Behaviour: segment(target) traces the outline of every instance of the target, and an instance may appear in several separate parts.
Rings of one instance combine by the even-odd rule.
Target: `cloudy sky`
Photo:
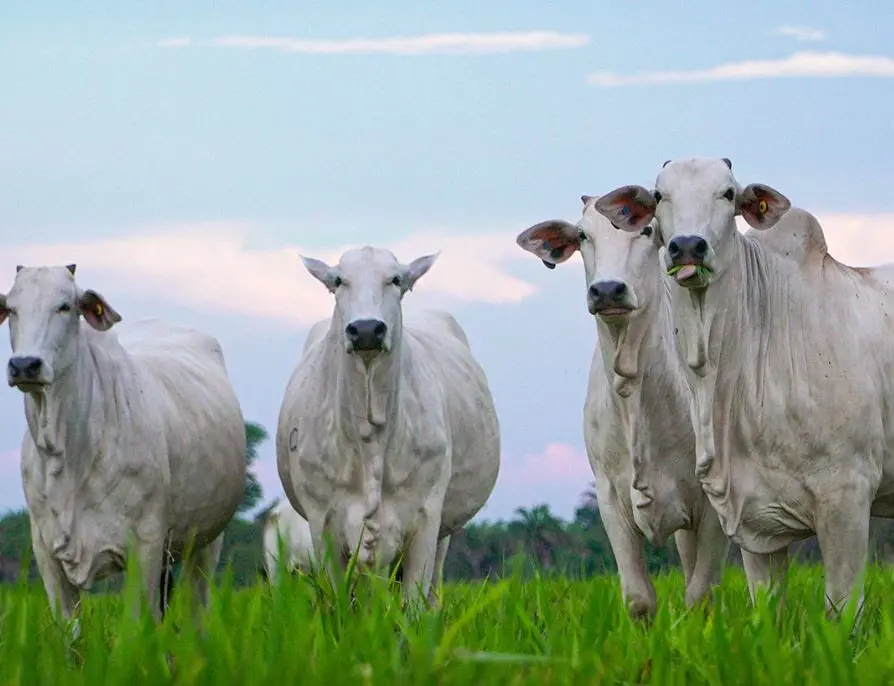
[[[9,288],[16,264],[78,264],[78,282],[102,292],[123,317],[164,316],[205,329],[220,338],[246,416],[273,431],[282,394],[310,324],[330,313],[331,296],[300,267],[299,252],[334,261],[348,245],[387,245],[404,261],[442,249],[441,258],[406,301],[406,307],[447,306],[458,316],[491,380],[503,429],[503,469],[483,518],[507,517],[515,507],[544,502],[568,517],[592,477],[582,447],[581,411],[596,328],[585,309],[582,269],[577,259],[551,272],[514,244],[517,232],[547,217],[578,218],[581,193],[599,194],[625,183],[651,184],[664,159],[693,155],[730,156],[740,182],[768,182],[822,219],[833,254],[854,265],[894,260],[894,174],[890,160],[894,101],[894,16],[883,0],[867,0],[856,13],[839,3],[754,0],[745,12],[721,11],[715,2],[534,2],[511,0],[404,3],[267,2],[112,2],[53,3],[39,0],[0,8],[0,293]],[[17,449],[25,428],[21,396],[0,387],[0,510],[23,505]],[[280,494],[272,441],[265,444],[259,469],[268,499]]]

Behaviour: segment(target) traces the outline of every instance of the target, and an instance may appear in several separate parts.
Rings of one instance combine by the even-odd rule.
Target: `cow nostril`
[[[703,257],[707,252],[708,248],[708,244],[706,240],[702,238],[698,238],[695,243],[694,250],[695,254],[699,257]]]
[[[345,330],[347,336],[352,339],[356,338],[359,334],[357,327],[353,324],[348,324]]]
[[[618,296],[623,295],[626,291],[627,287],[625,283],[620,282],[615,285],[614,291],[614,295]]]
[[[384,339],[387,329],[387,328],[383,321],[376,324],[374,331],[374,335],[379,339]]]
[[[675,239],[669,242],[667,248],[668,252],[671,257],[674,258],[678,257],[680,254],[680,248],[679,244]]]
[[[29,362],[25,369],[26,373],[30,374],[34,374],[38,372],[42,365],[42,361],[39,359],[34,359]]]
[[[598,287],[594,284],[589,286],[588,291],[589,296],[593,298],[600,298],[601,293]]]

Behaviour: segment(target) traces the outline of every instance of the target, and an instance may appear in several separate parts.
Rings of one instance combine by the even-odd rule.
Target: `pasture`
[[[0,586],[0,684],[128,684],[157,683],[198,684],[389,684],[687,684],[884,684],[894,680],[894,571],[873,565],[867,576],[867,597],[862,624],[852,636],[847,618],[832,623],[823,617],[821,568],[796,565],[790,573],[785,604],[778,613],[775,599],[762,597],[755,607],[749,603],[743,572],[729,567],[710,607],[687,612],[683,606],[683,576],[675,572],[656,578],[660,609],[651,626],[631,622],[623,608],[615,575],[580,581],[558,578],[523,581],[517,576],[483,583],[446,584],[442,611],[409,618],[400,609],[399,592],[378,579],[366,579],[356,586],[353,606],[346,588],[335,589],[307,577],[295,576],[272,588],[260,583],[237,591],[225,574],[215,588],[212,606],[197,621],[189,618],[184,595],[176,594],[169,616],[158,629],[146,613],[139,620],[124,607],[129,594],[140,593],[139,584],[126,583],[122,594],[85,596],[80,637],[72,644],[68,630],[53,623],[42,589],[37,585]]]

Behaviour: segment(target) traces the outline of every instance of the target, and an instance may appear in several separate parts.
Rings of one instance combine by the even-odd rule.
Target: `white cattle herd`
[[[788,544],[816,533],[826,568],[826,606],[833,612],[851,596],[861,602],[871,515],[894,518],[894,266],[854,269],[829,256],[818,220],[768,185],[737,183],[729,159],[668,160],[651,189],[628,184],[599,197],[584,196],[580,221],[545,220],[520,233],[516,243],[552,269],[581,252],[587,308],[597,322],[598,340],[591,365],[582,425],[602,517],[619,569],[622,592],[632,617],[648,617],[656,611],[655,592],[645,567],[644,542],[662,543],[673,533],[686,577],[686,604],[699,603],[718,582],[731,540],[741,546],[750,589],[773,584],[786,572]],[[180,559],[201,603],[208,603],[208,577],[219,561],[223,532],[242,498],[246,470],[244,420],[217,340],[199,331],[151,319],[128,326],[99,293],[77,286],[74,267],[18,267],[10,292],[0,296],[0,322],[9,321],[12,353],[7,366],[8,384],[23,393],[27,431],[22,444],[22,475],[35,557],[50,603],[64,619],[74,615],[80,590],[126,565],[129,550],[137,556],[151,606],[159,619],[166,609],[170,563]],[[264,527],[265,568],[274,579],[280,550],[287,551],[286,568],[323,564],[330,574],[340,574],[353,554],[361,567],[380,569],[401,563],[404,600],[436,602],[450,537],[480,511],[493,491],[500,466],[500,427],[488,382],[457,320],[434,310],[403,321],[401,300],[436,262],[435,254],[402,265],[387,249],[366,247],[347,251],[335,265],[303,257],[304,267],[334,295],[334,315],[312,327],[283,397],[276,436],[277,465],[285,497],[270,513]],[[735,227],[738,214],[753,228],[743,235]]]

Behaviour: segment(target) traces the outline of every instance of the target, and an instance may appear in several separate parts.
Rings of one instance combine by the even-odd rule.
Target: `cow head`
[[[518,246],[540,258],[549,269],[569,259],[576,251],[580,251],[584,264],[586,280],[586,301],[589,312],[606,321],[619,323],[644,306],[655,290],[658,279],[656,271],[658,244],[651,225],[647,222],[634,228],[626,224],[614,226],[595,210],[599,197],[585,195],[581,198],[583,206],[581,219],[575,224],[562,220],[551,220],[539,223],[520,233],[516,239]]]
[[[751,184],[743,188],[737,182],[732,171],[732,163],[726,158],[695,158],[666,162],[659,174],[653,192],[639,186],[624,186],[605,195],[596,204],[596,209],[614,223],[635,230],[655,218],[666,249],[664,257],[666,271],[682,286],[689,288],[706,288],[723,269],[730,258],[728,249],[736,232],[735,215],[741,215],[752,228],[763,230],[773,227],[790,207],[792,203],[783,195],[766,184]]]
[[[367,246],[347,251],[334,267],[314,258],[301,257],[306,269],[332,292],[336,298],[335,316],[343,328],[344,344],[347,354],[357,354],[367,360],[390,352],[402,325],[401,302],[403,297],[430,268],[438,254],[419,257],[407,265],[401,264],[389,250]]]
[[[77,285],[74,278],[76,266],[72,264],[65,267],[18,267],[13,287],[6,296],[0,295],[0,324],[9,319],[12,354],[7,365],[7,378],[9,385],[25,392],[38,390],[49,385],[72,365],[76,358],[81,316],[96,330],[106,331],[122,319],[98,292],[91,290],[82,291]]]

